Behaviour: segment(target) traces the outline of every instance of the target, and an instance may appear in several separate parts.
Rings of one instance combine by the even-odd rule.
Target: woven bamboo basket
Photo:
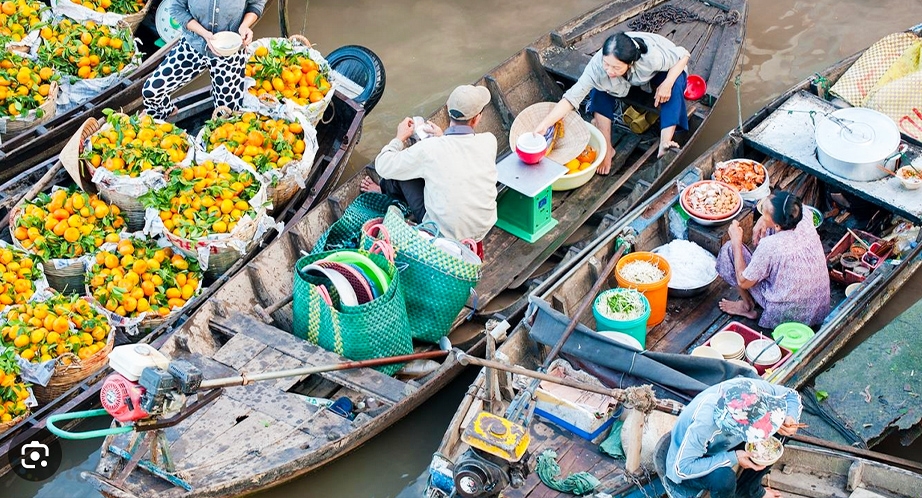
[[[134,232],[143,229],[146,209],[137,196],[123,193],[112,187],[101,182],[94,182],[100,196],[105,201],[111,204],[115,204],[122,212],[122,216],[126,218],[128,230]],[[102,129],[105,124],[104,120],[94,124],[87,124],[83,130],[87,137],[91,136]],[[88,172],[89,178],[93,178],[97,170],[87,159],[80,159],[81,167]],[[194,155],[194,145],[189,141],[187,155]],[[79,154],[82,155],[86,138],[80,141]]]
[[[174,247],[186,257],[198,261],[202,264],[197,249],[207,247],[209,254],[207,268],[203,273],[205,277],[213,280],[217,278],[233,265],[243,255],[234,248],[224,243],[234,239],[242,241],[246,244],[246,252],[250,251],[257,242],[254,237],[258,226],[258,220],[266,214],[260,213],[251,223],[242,227],[236,233],[215,241],[195,240],[183,238],[164,229],[164,234]]]
[[[133,33],[134,33],[147,14],[151,7],[154,2],[153,0],[149,0],[140,11],[136,13],[132,14],[125,15],[122,20],[126,23]]]
[[[10,136],[35,127],[50,120],[55,116],[56,110],[56,103],[59,91],[58,83],[53,81],[50,85],[49,94],[44,103],[39,107],[44,113],[41,117],[37,117],[37,113],[31,111],[25,118],[6,119],[6,130],[2,137]]]
[[[288,173],[299,165],[301,161],[288,163],[280,169],[281,176],[275,185],[266,184],[267,194],[267,198],[272,204],[272,209],[268,210],[270,215],[280,211],[287,203],[300,189],[298,184],[293,175]],[[221,106],[213,110],[212,119],[227,118],[233,115],[242,115],[244,111],[233,111],[225,106]],[[198,144],[200,150],[206,151],[206,139],[203,128],[199,135]],[[268,98],[273,99],[277,105],[278,101],[271,97]],[[245,163],[240,159],[241,164]]]
[[[53,259],[42,263],[42,268],[50,287],[64,294],[83,293],[85,273],[83,263],[76,259]],[[11,209],[9,218],[11,222],[9,228],[14,247],[30,254],[35,254],[22,246],[20,242],[13,234],[21,213],[23,199]]]
[[[27,418],[30,414],[30,411],[24,414],[7,422],[0,423],[0,435],[14,427]]]
[[[41,405],[56,399],[78,383],[107,366],[107,358],[114,346],[115,333],[112,329],[107,338],[106,346],[85,360],[80,360],[72,353],[65,354],[71,357],[72,361],[70,365],[57,364],[48,385],[44,386],[33,384],[32,389],[36,399]]]

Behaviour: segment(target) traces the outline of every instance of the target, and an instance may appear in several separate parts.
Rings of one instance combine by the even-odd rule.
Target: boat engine
[[[189,362],[182,360],[169,361],[163,354],[146,344],[139,344],[127,349],[116,348],[110,356],[110,365],[116,372],[106,379],[100,393],[101,404],[106,411],[121,423],[129,423],[152,418],[167,418],[179,412],[185,404],[186,395],[193,393],[199,388],[202,380],[202,372]]]
[[[522,486],[528,474],[527,461],[527,449],[529,441],[529,433],[525,428],[501,417],[482,411],[471,421],[462,434],[461,440],[471,447],[454,465],[453,478],[456,495],[465,498],[474,498],[496,496],[508,485],[517,488]]]

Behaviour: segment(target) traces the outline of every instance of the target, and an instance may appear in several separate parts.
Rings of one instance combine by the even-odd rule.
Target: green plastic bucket
[[[790,350],[795,353],[809,342],[815,334],[813,330],[808,326],[802,323],[796,322],[787,322],[777,325],[772,333],[772,337],[776,339],[783,337],[778,345]]]
[[[643,294],[639,293],[641,297],[646,309],[645,313],[636,319],[624,321],[611,319],[605,316],[597,310],[600,305],[607,305],[607,299],[612,293],[627,292],[639,292],[634,289],[620,288],[614,288],[601,292],[594,301],[593,306],[593,312],[597,326],[597,331],[612,331],[624,333],[636,339],[645,349],[645,344],[647,329],[647,324],[651,311],[649,302]]]

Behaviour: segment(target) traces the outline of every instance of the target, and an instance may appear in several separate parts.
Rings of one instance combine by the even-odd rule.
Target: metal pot
[[[885,114],[866,108],[847,108],[838,110],[819,120],[816,126],[815,135],[817,147],[817,158],[822,166],[835,175],[854,181],[871,181],[879,179],[887,175],[881,168],[892,169],[899,155],[900,133],[895,123]]]

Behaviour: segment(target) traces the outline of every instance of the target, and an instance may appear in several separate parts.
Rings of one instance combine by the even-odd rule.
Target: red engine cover
[[[111,374],[105,381],[100,393],[100,398],[103,408],[118,421],[124,423],[145,419],[150,415],[141,408],[141,397],[146,389],[118,374]]]

